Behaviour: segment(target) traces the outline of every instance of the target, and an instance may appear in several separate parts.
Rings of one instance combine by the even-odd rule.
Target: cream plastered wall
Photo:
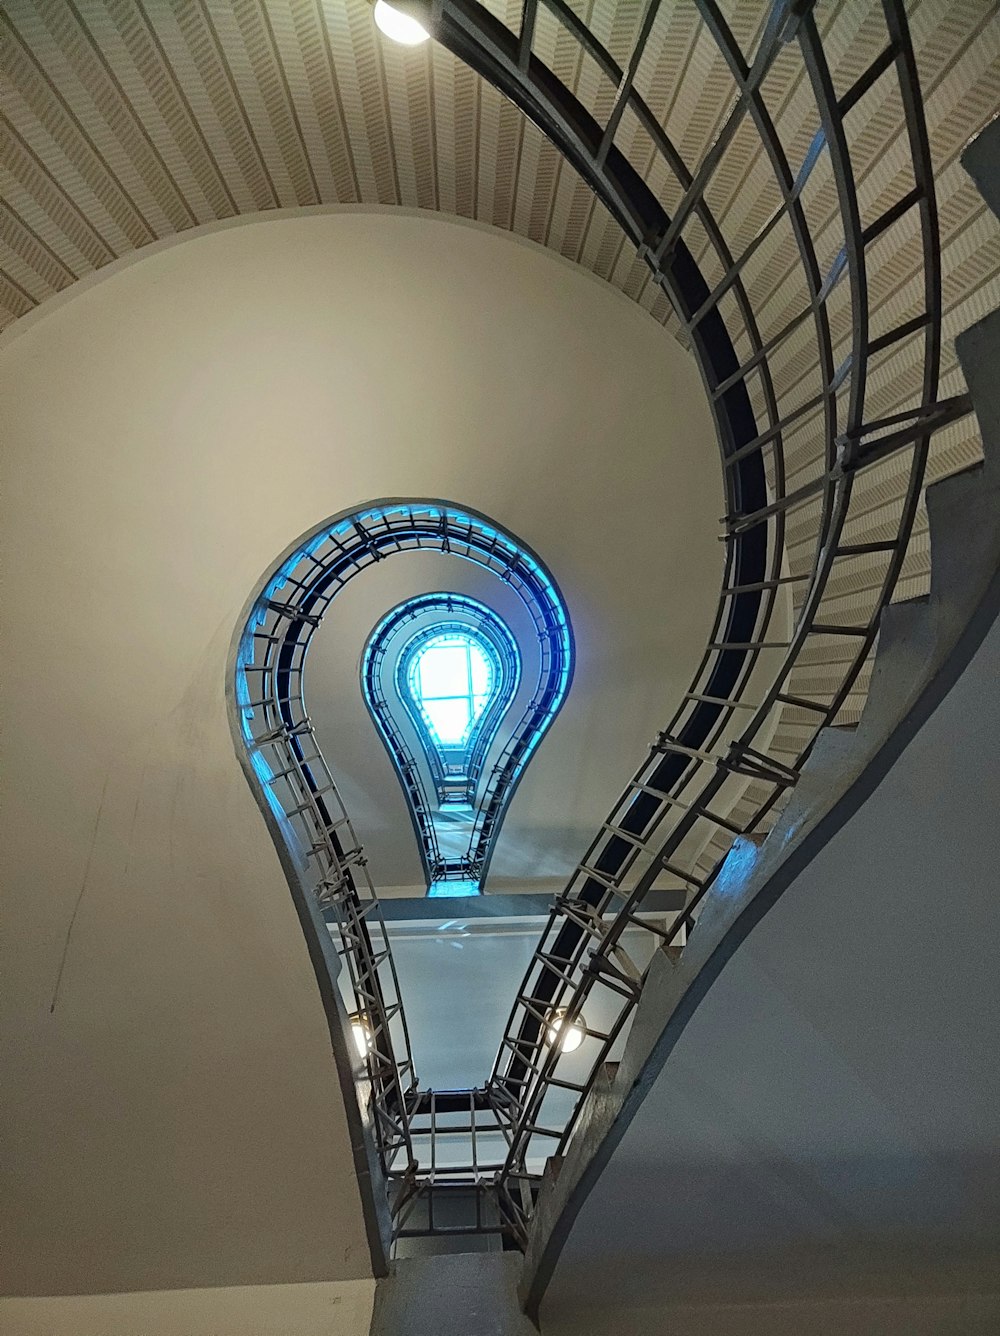
[[[316,987],[277,859],[233,753],[224,703],[226,651],[243,602],[262,572],[294,537],[337,510],[382,495],[436,495],[483,509],[539,550],[569,601],[581,650],[578,703],[558,722],[511,816],[515,829],[541,828],[612,799],[633,744],[659,722],[685,683],[708,630],[720,572],[718,463],[696,368],[642,310],[564,262],[501,233],[426,216],[345,211],[256,220],[187,236],[52,303],[0,342],[6,632],[4,834],[7,1292],[30,1295],[351,1279],[371,1273],[341,1100]]]
[[[369,1336],[375,1285],[373,1279],[302,1284],[188,1289],[134,1293],[0,1299],[0,1329],[21,1336],[149,1336]]]

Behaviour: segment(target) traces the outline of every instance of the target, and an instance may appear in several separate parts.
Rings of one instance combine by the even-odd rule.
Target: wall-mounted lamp
[[[558,1043],[560,1050],[564,1053],[570,1053],[579,1048],[585,1038],[587,1025],[581,1012],[571,1024],[565,1027],[566,1008],[559,1008],[553,1013],[547,1028],[547,1042],[551,1045]]]
[[[374,1039],[366,1016],[360,1013],[356,1013],[349,1016],[350,1029],[357,1056],[363,1059],[374,1049]]]
[[[374,7],[374,20],[380,31],[392,40],[404,45],[413,46],[428,40],[430,35],[419,22],[408,14],[390,5],[384,0],[376,0]]]

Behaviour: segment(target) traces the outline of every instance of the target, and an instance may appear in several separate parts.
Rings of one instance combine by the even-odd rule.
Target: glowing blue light
[[[475,896],[480,893],[479,883],[475,880],[457,880],[440,880],[432,882],[427,893],[429,898],[447,898]]]
[[[398,609],[382,620],[365,652],[362,674],[366,701],[400,774],[426,854],[433,846],[419,832],[430,825],[426,799],[413,762],[404,755],[409,745],[393,724],[375,717],[387,701],[383,686],[394,688],[427,757],[438,801],[454,807],[469,802],[478,809],[469,852],[460,867],[427,866],[428,880],[455,894],[472,868],[482,869],[478,882],[468,883],[474,894],[485,877],[495,841],[516,784],[566,697],[573,674],[573,637],[568,615],[559,591],[541,563],[514,538],[480,516],[441,502],[395,500],[365,506],[319,525],[275,565],[261,586],[243,631],[236,667],[239,732],[248,751],[258,750],[252,736],[253,705],[272,699],[276,720],[285,716],[277,692],[302,690],[302,656],[331,599],[359,572],[394,552],[421,548],[449,553],[491,572],[525,604],[537,634],[540,652],[539,679],[505,748],[488,769],[491,740],[518,690],[522,660],[508,628],[490,626],[488,609],[462,608],[457,623],[450,602],[443,610],[451,622],[440,631],[464,631],[467,617],[488,618],[476,628],[497,658],[493,687],[471,681],[475,656],[468,650],[465,685],[458,691],[421,679],[419,693],[407,690],[410,664],[405,647],[396,657],[397,672],[380,678],[393,625],[407,614]],[[258,760],[254,779],[275,806],[274,786]],[[287,605],[275,622],[271,600]],[[477,786],[480,773],[487,777],[477,804]],[[414,659],[429,637],[411,645]],[[424,621],[424,632],[437,630]],[[261,673],[261,664],[276,669]],[[431,755],[439,756],[437,772]]]
[[[413,658],[408,675],[408,684],[412,699],[420,710],[436,744],[447,748],[464,748],[474,727],[496,693],[497,679],[493,654],[479,638],[470,633],[454,632],[429,640]]]

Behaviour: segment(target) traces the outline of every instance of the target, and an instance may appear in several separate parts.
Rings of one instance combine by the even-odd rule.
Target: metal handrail
[[[404,791],[420,847],[424,873],[428,885],[446,875],[445,861],[441,855],[431,805],[416,756],[395,720],[381,678],[387,655],[395,657],[395,693],[420,741],[438,800],[443,796],[444,770],[427,726],[404,686],[408,660],[425,639],[451,630],[475,629],[491,644],[499,666],[498,690],[480,719],[475,722],[467,748],[469,758],[464,784],[464,802],[474,806],[482,788],[479,806],[490,800],[490,785],[480,786],[482,769],[498,723],[514,699],[520,683],[520,657],[512,634],[496,614],[474,599],[452,593],[436,593],[407,600],[385,615],[371,634],[363,652],[361,670],[362,693],[371,716],[390,755]],[[457,875],[464,879],[481,880],[485,852],[480,829],[473,834]],[[424,625],[400,650],[396,636],[417,620]],[[530,704],[513,732],[532,726],[532,712]],[[489,778],[495,783],[498,777],[495,772]]]
[[[642,60],[660,17],[659,0],[649,0],[626,58],[620,63],[564,0],[526,0],[518,26],[510,28],[475,0],[407,0],[436,38],[504,92],[556,145],[630,239],[679,317],[702,376],[721,451],[725,509],[723,582],[710,639],[690,689],[650,749],[558,899],[513,1007],[494,1069],[485,1087],[454,1093],[503,1137],[507,1151],[499,1167],[470,1156],[477,1195],[484,1171],[494,1177],[505,1229],[525,1242],[543,1158],[564,1151],[584,1101],[641,998],[646,969],[624,935],[636,930],[652,950],[682,947],[734,837],[762,832],[797,779],[821,729],[836,719],[864,668],[903,564],[920,496],[930,434],[970,409],[967,396],[937,402],[941,330],[940,262],[931,160],[902,0],[881,0],[886,43],[848,89],[838,94],[809,0],[777,0],[764,10],[757,39],[741,46],[715,0],[693,0],[733,83],[712,147],[700,162],[689,165],[640,91]],[[437,1101],[417,1096],[405,1043],[374,1099],[384,1123],[383,1165],[397,1187],[397,1220],[420,1194],[434,1193]],[[909,150],[910,188],[873,220],[864,220],[852,167],[848,119],[865,96],[887,79],[897,84]],[[892,330],[870,330],[868,271],[870,248],[913,217],[921,230],[924,308]],[[741,237],[712,208],[708,192],[731,147],[750,125],[773,176],[779,204],[752,237]],[[803,304],[774,331],[762,331],[749,291],[752,266],[784,223],[794,239]],[[806,151],[793,163],[769,108],[766,85],[778,57],[794,54],[811,95],[816,128]],[[300,735],[303,601],[298,598],[281,629],[262,612],[261,626],[288,655],[262,719],[279,718],[294,756]],[[561,83],[538,55],[544,16],[615,89],[610,108],[598,121],[575,90]],[[344,941],[358,997],[385,1012],[379,1035],[402,1023],[392,976],[383,1000],[375,986],[386,960],[363,934],[376,912],[351,907]],[[902,452],[908,465],[892,536],[865,537],[855,482],[889,455]],[[911,340],[921,341],[922,371],[918,402],[888,415],[874,406],[868,373],[879,357]],[[842,565],[860,559],[884,562],[862,619],[847,625],[831,610],[830,581]],[[685,907],[668,927],[639,917],[643,899],[664,880],[686,892]],[[780,357],[806,339],[814,383],[796,397],[782,387]],[[805,200],[824,170],[836,188],[836,207],[811,227]],[[554,1010],[586,1034],[571,1062],[549,1038]],[[792,474],[785,441],[808,428],[814,431],[811,472]],[[676,196],[670,211],[655,193],[637,152],[642,140]],[[828,691],[813,692],[801,677],[816,654],[838,679]],[[360,517],[360,535],[377,559],[379,543],[408,545]],[[839,347],[834,318],[842,295],[850,301],[850,350]],[[337,853],[342,886],[351,886],[357,851],[352,829],[349,846]],[[804,563],[788,539],[792,524],[807,534],[813,555]],[[843,240],[823,263],[818,240],[831,225]],[[301,548],[328,579],[330,551],[311,552]],[[414,1154],[415,1136],[430,1140],[430,1166]],[[552,1097],[570,1092],[570,1107],[552,1111]],[[311,754],[305,784],[318,801]],[[790,630],[786,595],[800,595]],[[483,828],[495,838],[494,816],[486,811]],[[420,532],[437,531],[410,510]],[[248,735],[257,750],[274,744]],[[799,735],[786,741],[789,718]]]
[[[512,31],[472,0],[437,0],[422,6],[434,35],[498,86],[555,142],[634,242],[679,314],[702,372],[722,452],[726,495],[726,571],[715,626],[692,688],[635,775],[559,898],[514,1005],[488,1089],[512,1113],[509,1155],[499,1175],[501,1202],[510,1231],[524,1242],[538,1174],[531,1161],[564,1150],[586,1095],[641,996],[644,972],[621,946],[647,891],[665,875],[688,891],[687,907],[667,930],[649,927],[658,948],[678,945],[695,925],[697,908],[718,874],[726,851],[704,866],[706,844],[760,830],[794,782],[821,728],[835,719],[867,660],[902,565],[919,500],[930,433],[970,408],[967,400],[937,405],[941,307],[939,254],[932,168],[903,4],[883,0],[886,45],[846,92],[838,97],[809,0],[783,0],[768,7],[754,52],[744,52],[714,0],[694,1],[732,76],[735,99],[707,156],[691,171],[636,88],[637,73],[657,16],[657,0],[648,3],[627,63],[620,65],[564,0],[542,0],[543,7],[617,88],[610,114],[602,126],[536,55],[539,5],[525,3],[519,28]],[[845,118],[872,87],[893,76],[899,83],[915,185],[881,216],[864,225],[852,168]],[[773,171],[781,202],[761,231],[734,254],[705,194],[729,146],[748,120]],[[878,338],[869,331],[866,250],[913,210],[917,209],[923,244],[924,312]],[[794,235],[807,303],[774,334],[762,337],[743,281],[747,266],[783,219]],[[881,353],[908,338],[923,339],[922,395],[889,439],[866,416],[868,367]],[[793,170],[762,91],[777,55],[797,48],[816,107],[818,128],[800,165]],[[909,451],[909,473],[892,540],[849,542],[855,478],[891,451]],[[568,1026],[600,995],[601,1028],[587,1028],[588,1069],[569,1117],[546,1118],[545,1106],[569,1061],[547,1038],[546,1017],[558,1008]],[[825,612],[824,599],[837,562],[884,554],[886,566],[864,622],[843,626]],[[802,199],[821,162],[835,181],[843,245],[825,271],[820,265]],[[774,356],[812,326],[818,387],[804,404],[782,404]],[[628,157],[625,113],[645,132],[679,189],[680,201],[669,217]],[[785,490],[784,436],[819,412],[822,468],[801,487]],[[796,667],[832,637],[849,647],[835,691],[818,697],[792,689]],[[785,524],[818,505],[810,569],[788,571]],[[836,361],[830,304],[844,286],[851,296],[852,334],[850,353]],[[698,221],[721,279],[708,286],[685,243],[685,228]],[[781,591],[799,581],[803,593],[790,637],[773,638]],[[808,719],[792,755],[771,744],[777,723],[788,710]],[[784,652],[764,688],[759,683],[761,657],[775,644]],[[753,681],[756,697],[749,722],[735,726]],[[745,815],[733,822],[734,799]]]
[[[425,1106],[425,1093],[419,1092],[392,954],[366,857],[327,762],[317,742],[304,698],[304,666],[310,643],[333,599],[357,574],[394,554],[419,550],[450,553],[492,572],[521,600],[539,637],[539,680],[526,713],[533,727],[503,749],[507,790],[498,800],[508,804],[528,757],[566,697],[574,667],[572,633],[564,601],[550,573],[527,546],[478,513],[443,502],[390,500],[347,511],[321,524],[288,549],[260,581],[241,618],[234,651],[233,725],[251,785],[295,871],[336,931],[343,970],[345,1000],[366,1052],[358,1055],[357,1078],[390,1194],[390,1212],[398,1228],[413,1200],[420,1167],[413,1140]]]

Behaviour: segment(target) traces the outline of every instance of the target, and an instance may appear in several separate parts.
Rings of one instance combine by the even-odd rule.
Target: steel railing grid
[[[701,372],[720,447],[724,488],[722,588],[712,630],[692,685],[636,770],[554,907],[516,998],[492,1073],[483,1086],[460,1094],[485,1115],[504,1148],[499,1162],[470,1149],[454,1175],[441,1175],[436,1147],[442,1137],[477,1138],[474,1114],[466,1131],[443,1131],[436,1106],[416,1091],[390,954],[372,946],[373,893],[359,844],[315,745],[302,702],[302,667],[311,626],[341,583],[392,547],[401,551],[424,541],[396,530],[387,514],[353,521],[349,543],[335,528],[318,535],[258,603],[243,668],[253,720],[245,741],[260,756],[275,805],[295,830],[343,917],[341,938],[357,999],[378,1016],[377,1057],[368,1064],[382,1124],[383,1165],[395,1189],[398,1219],[419,1198],[432,1225],[436,1191],[495,1191],[501,1227],[523,1245],[544,1159],[564,1152],[585,1099],[642,995],[645,967],[624,934],[639,930],[656,950],[682,948],[733,839],[765,832],[823,728],[838,718],[870,660],[880,616],[900,576],[920,498],[930,435],[971,409],[966,396],[936,401],[941,339],[941,276],[933,172],[914,58],[901,0],[873,5],[885,28],[876,56],[839,91],[823,45],[837,8],[807,0],[776,0],[748,22],[745,7],[693,0],[703,37],[720,53],[728,83],[710,148],[690,164],[650,104],[649,48],[667,7],[647,0],[626,60],[618,62],[579,13],[561,0],[525,0],[518,23],[507,23],[474,0],[405,0],[437,39],[503,91],[548,136],[616,221],[675,312]],[[897,197],[876,203],[852,164],[852,119],[869,95],[890,85],[900,109],[908,164]],[[869,294],[872,258],[904,228],[918,230],[924,287],[918,308],[890,328],[873,330]],[[868,535],[866,480],[889,455],[906,462],[891,535]],[[920,389],[909,406],[886,414],[872,388],[883,363],[904,348],[920,350]],[[752,171],[769,173],[770,213],[749,229],[733,217],[733,163],[746,170],[748,138]],[[796,73],[809,112],[791,135],[782,128],[772,86]],[[683,890],[686,905],[666,927],[640,915],[647,893],[667,887]],[[846,618],[839,612],[842,576],[855,562],[870,574],[866,606]],[[461,553],[478,545],[471,529],[429,521],[411,506],[409,520]],[[554,1011],[585,1030],[581,1047],[570,1056],[548,1040]],[[475,556],[515,581],[509,548],[496,536]],[[752,293],[762,271],[771,273],[773,299],[757,310]],[[773,261],[790,237],[795,260]],[[817,665],[823,665],[823,688],[812,690]]]

